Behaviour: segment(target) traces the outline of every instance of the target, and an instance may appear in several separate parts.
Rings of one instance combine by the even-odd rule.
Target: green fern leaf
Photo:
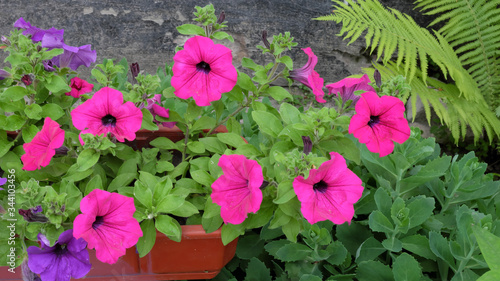
[[[353,42],[365,31],[366,46],[371,49],[372,54],[377,49],[377,58],[386,63],[392,59],[393,55],[397,55],[396,66],[403,64],[404,71],[409,81],[413,79],[420,63],[420,70],[423,78],[427,78],[427,67],[429,58],[439,66],[445,76],[449,74],[456,83],[461,95],[470,100],[480,99],[481,94],[476,83],[470,74],[465,70],[453,49],[443,37],[436,33],[432,34],[427,30],[418,26],[411,17],[393,9],[388,10],[376,0],[360,0],[355,3],[351,0],[346,0],[347,4],[338,0],[331,0],[335,3],[334,14],[320,18],[327,20],[333,20],[338,23],[343,23],[339,35]]]

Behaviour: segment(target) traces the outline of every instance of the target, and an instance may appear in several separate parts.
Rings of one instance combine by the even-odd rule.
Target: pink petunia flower
[[[129,248],[137,244],[139,237],[143,237],[143,233],[137,220],[133,216],[135,210],[134,199],[117,193],[112,193],[99,189],[95,189],[82,199],[80,203],[81,214],[74,219],[74,224],[73,234],[75,238],[83,238],[88,244],[87,248],[96,250],[96,256],[100,261],[111,264],[116,263],[119,257],[126,254],[126,248]]]
[[[307,63],[301,68],[290,71],[290,78],[299,82],[305,85],[311,89],[316,97],[316,100],[321,103],[325,103],[327,101],[323,99],[324,94],[323,89],[324,81],[314,69],[317,63],[318,59],[316,55],[312,51],[310,47],[301,49],[309,56]]]
[[[238,224],[242,223],[246,218],[248,213],[254,213],[259,210],[263,197],[262,192],[260,189],[263,183],[263,175],[261,166],[254,160],[247,159],[244,155],[221,155],[218,165],[222,168],[223,173],[212,185],[212,192],[211,197],[213,202],[221,206],[221,216],[225,223]]]
[[[354,94],[354,92],[360,90],[376,92],[375,91],[372,86],[369,85],[370,81],[366,74],[359,78],[345,78],[338,82],[327,85],[326,86],[330,94],[335,94],[338,96],[339,92],[344,104],[348,99],[353,101],[351,105],[355,106],[360,97],[360,96]]]
[[[358,139],[360,143],[365,143],[369,151],[376,153],[380,153],[378,157],[383,157],[391,153],[394,148],[393,140],[399,143],[403,143],[410,137],[410,129],[407,121],[404,115],[405,107],[402,101],[396,97],[388,96],[379,97],[375,92],[367,92],[362,94],[360,99],[355,107],[356,113],[351,119],[349,127],[349,133],[351,133]]]
[[[177,52],[174,57],[173,76],[170,83],[174,87],[176,96],[183,99],[187,99],[192,96],[198,106],[208,106],[212,102],[220,99],[222,93],[231,91],[236,84],[237,80],[237,73],[236,69],[232,64],[232,57],[231,50],[225,46],[220,44],[216,44],[209,38],[201,36],[196,36],[187,40],[184,46],[184,49]]]
[[[104,87],[95,93],[92,98],[80,105],[71,112],[72,120],[73,124],[77,129],[82,130],[80,134],[90,133],[94,135],[101,135],[111,133],[119,141],[123,143],[125,138],[130,141],[136,138],[135,132],[141,128],[142,120],[143,116],[141,110],[135,106],[132,102],[127,102],[123,103],[123,96],[121,92],[112,88]]]
[[[26,153],[20,157],[23,163],[23,170],[32,171],[48,165],[56,152],[55,150],[63,145],[65,134],[64,130],[60,129],[60,125],[49,117],[44,119],[44,124],[41,131],[37,133],[31,142],[23,144],[23,148]]]
[[[147,105],[145,108],[149,110],[153,116],[153,120],[157,125],[160,124],[165,127],[172,128],[175,126],[176,122],[161,122],[157,121],[155,117],[158,116],[165,118],[169,118],[169,109],[165,108],[160,105],[161,101],[161,94],[156,94],[152,99],[148,99],[147,101]],[[140,108],[144,108],[144,104],[143,103],[140,107]]]
[[[91,92],[94,86],[95,85],[91,84],[84,80],[78,77],[75,77],[71,79],[70,85],[71,89],[71,92],[65,93],[66,95],[71,96],[75,98],[79,98],[82,95]]]
[[[335,152],[330,152],[331,160],[325,162],[317,169],[310,169],[309,176],[306,180],[301,176],[296,177],[293,183],[293,187],[298,199],[301,203],[301,211],[304,217],[311,225],[319,221],[329,220],[336,224],[341,224],[345,222],[351,223],[354,213],[354,209],[353,204],[357,202],[362,196],[363,188],[361,179],[349,169],[347,167],[345,159],[339,154]]]

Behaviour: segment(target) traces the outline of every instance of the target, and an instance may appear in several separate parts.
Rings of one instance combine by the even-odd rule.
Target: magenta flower
[[[232,64],[232,57],[231,50],[223,45],[214,43],[210,38],[200,36],[196,36],[187,40],[184,46],[184,49],[177,52],[174,57],[173,75],[171,83],[175,90],[175,95],[180,98],[187,99],[192,96],[198,106],[208,106],[213,101],[220,99],[222,93],[231,91],[236,84],[237,80],[237,72],[235,68]]]
[[[82,199],[80,203],[81,214],[76,217],[73,224],[74,228],[73,234],[75,238],[83,238],[88,244],[88,249],[96,249],[96,256],[100,261],[111,264],[116,263],[119,257],[125,255],[127,249],[137,244],[139,237],[142,237],[143,233],[138,222],[133,216],[135,210],[134,199],[117,193],[112,193],[99,189],[95,189]]]
[[[156,116],[159,116],[164,118],[168,118],[169,116],[169,109],[167,109],[161,106],[161,94],[156,94],[152,99],[148,99],[146,103],[147,103],[146,109],[148,109],[151,113],[153,117],[153,121],[158,125],[160,124],[165,127],[171,128],[175,126],[176,122],[161,122],[157,120],[156,121]],[[140,107],[140,108],[144,108],[144,104],[143,103]]]
[[[321,103],[327,102],[323,98],[324,94],[323,89],[324,81],[314,69],[317,63],[318,59],[316,55],[312,51],[310,47],[301,49],[309,56],[307,63],[301,68],[290,71],[290,78],[299,82],[305,85],[311,89],[316,97],[316,100]]]
[[[135,106],[132,102],[127,102],[123,103],[123,96],[121,92],[112,88],[104,87],[95,93],[92,98],[75,108],[71,113],[73,125],[78,129],[82,131],[79,135],[89,133],[95,135],[106,135],[109,131],[119,142],[124,142],[125,138],[130,141],[136,138],[135,132],[141,128],[142,120],[143,116],[141,110]]]
[[[263,197],[262,192],[260,189],[263,183],[263,175],[261,166],[254,160],[249,160],[243,155],[221,155],[218,165],[222,168],[223,173],[212,185],[212,192],[211,197],[213,202],[221,206],[221,216],[225,223],[238,224],[242,223],[246,218],[248,213],[254,213],[259,210]]]
[[[65,134],[64,130],[60,129],[60,125],[49,117],[44,119],[44,124],[41,131],[37,133],[31,142],[23,144],[23,147],[25,154],[21,156],[24,170],[32,171],[48,165],[55,154],[55,150],[63,145]]]
[[[31,246],[27,248],[28,258],[28,265],[30,270],[35,273],[40,274],[41,280],[47,280],[68,281],[72,278],[82,278],[90,271],[91,267],[89,260],[89,254],[86,248],[87,244],[83,239],[75,239],[73,236],[73,230],[70,229],[63,232],[59,237],[55,245],[51,247],[47,238],[43,234],[38,234],[38,239],[40,243],[41,247]]]
[[[404,115],[405,107],[402,101],[396,97],[388,96],[379,97],[375,92],[367,92],[362,94],[360,99],[355,107],[356,113],[351,119],[349,127],[349,133],[351,133],[358,139],[360,143],[365,143],[369,151],[375,153],[379,153],[379,157],[383,157],[391,153],[394,148],[393,140],[399,143],[403,143],[410,137],[410,129],[407,121]]]
[[[311,224],[313,224],[319,221],[329,220],[336,224],[341,224],[345,222],[351,223],[354,213],[354,209],[353,205],[361,198],[363,190],[362,182],[357,175],[347,168],[345,159],[339,154],[335,152],[330,152],[331,160],[325,162],[317,169],[311,169],[307,180],[300,176],[294,178],[293,187],[301,204],[301,211],[305,219]]]
[[[344,104],[348,100],[352,100],[352,106],[355,106],[360,97],[360,96],[354,94],[354,92],[360,90],[376,92],[375,91],[372,86],[369,85],[370,81],[366,74],[359,78],[345,78],[338,82],[327,85],[326,86],[330,94],[335,94],[338,96],[339,92]]]
[[[89,83],[86,81],[78,77],[73,77],[75,78],[72,78],[70,83],[71,91],[67,93],[65,93],[66,95],[71,96],[75,98],[79,98],[82,95],[88,93],[92,91],[94,85]]]

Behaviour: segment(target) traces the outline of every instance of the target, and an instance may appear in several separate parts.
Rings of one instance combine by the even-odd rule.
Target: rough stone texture
[[[115,58],[119,60],[125,56],[129,62],[138,62],[144,72],[153,73],[159,67],[171,62],[175,47],[182,44],[187,38],[176,31],[175,27],[185,23],[192,23],[194,5],[203,6],[211,2],[188,0],[136,0],[132,1],[116,0],[82,0],[78,1],[60,0],[39,1],[31,0],[0,0],[0,35],[8,35],[14,22],[20,17],[38,27],[46,29],[52,27],[65,30],[65,43],[74,46],[89,44],[97,51],[98,63],[105,58]],[[296,67],[300,67],[307,61],[307,57],[299,48],[311,47],[319,59],[316,69],[326,83],[335,82],[348,75],[360,73],[362,68],[370,65],[370,56],[363,53],[364,40],[359,40],[349,46],[341,38],[336,36],[340,29],[340,25],[330,22],[320,22],[311,19],[332,12],[332,4],[331,0],[213,0],[217,13],[224,9],[229,26],[226,31],[235,38],[235,43],[227,44],[233,51],[235,58],[235,65],[240,66],[241,57],[249,57],[263,64],[267,58],[255,46],[260,43],[261,30],[267,29],[270,36],[287,31],[291,32],[299,46],[289,54],[295,61]],[[418,12],[412,10],[413,0],[382,0],[384,4],[414,16],[419,16]],[[416,21],[422,25],[429,21],[421,15]],[[84,70],[82,66],[80,69],[84,76],[89,74],[89,70]],[[5,57],[1,53],[0,60]],[[0,68],[6,65],[0,64]]]

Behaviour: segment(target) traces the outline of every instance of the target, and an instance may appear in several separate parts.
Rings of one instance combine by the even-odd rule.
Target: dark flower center
[[[107,116],[102,117],[102,124],[105,126],[115,126],[117,121],[115,117],[109,114],[105,115]]]
[[[380,119],[379,116],[370,116],[370,119],[368,123],[368,126],[372,127],[378,123],[379,123]]]
[[[96,229],[101,225],[105,222],[104,221],[103,216],[96,216],[96,218],[93,224],[92,223],[92,228],[95,230]]]
[[[323,193],[327,190],[328,186],[327,183],[322,180],[318,181],[320,182],[314,184],[313,186],[313,190],[316,191],[321,192],[319,193]]]
[[[197,71],[204,72],[202,73],[208,74],[211,70],[210,65],[207,63],[203,61],[202,61],[196,65],[196,66]]]
[[[54,252],[57,256],[61,256],[65,254],[68,250],[68,249],[65,244],[56,244],[55,247]]]

